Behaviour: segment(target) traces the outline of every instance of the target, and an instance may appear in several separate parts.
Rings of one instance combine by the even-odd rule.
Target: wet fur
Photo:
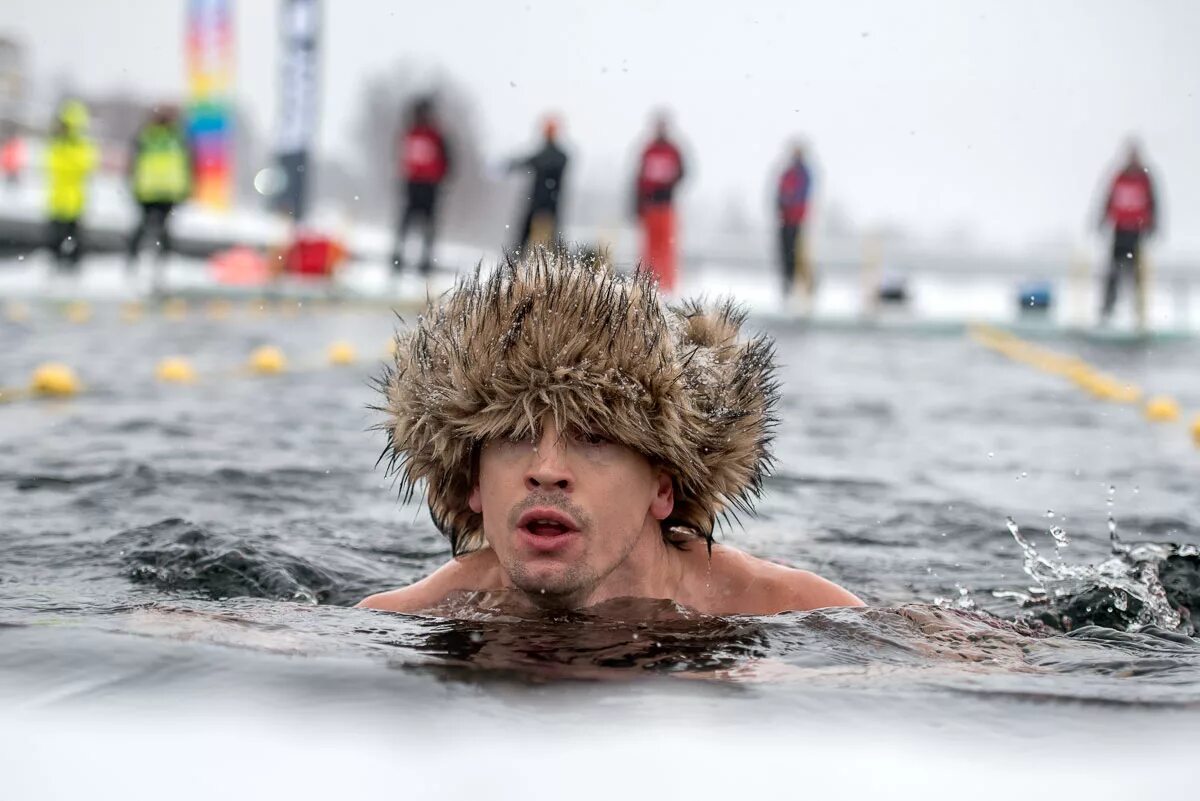
[[[573,255],[562,249],[538,249],[520,261],[509,260],[484,278],[478,269],[429,306],[410,329],[398,335],[394,361],[380,381],[388,442],[383,454],[406,499],[424,482],[431,516],[457,554],[483,546],[482,517],[468,509],[479,445],[494,437],[533,436],[544,413],[551,413],[560,429],[600,434],[642,453],[674,475],[675,507],[662,529],[669,541],[681,534],[702,537],[710,544],[718,517],[750,512],[772,463],[770,448],[778,390],[774,377],[773,343],[764,337],[738,341],[745,313],[729,300],[709,309],[695,301],[664,309],[649,274],[618,275],[604,258]]]

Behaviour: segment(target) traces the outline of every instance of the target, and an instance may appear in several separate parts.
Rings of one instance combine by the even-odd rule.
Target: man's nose
[[[543,431],[541,436],[533,451],[525,478],[526,489],[557,490],[568,491],[573,489],[574,479],[567,462],[565,443],[559,440],[558,431]]]

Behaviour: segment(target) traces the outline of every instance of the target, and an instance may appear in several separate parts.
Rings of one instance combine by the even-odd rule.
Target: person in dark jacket
[[[400,201],[402,208],[392,260],[393,272],[397,274],[403,269],[405,240],[412,226],[419,223],[423,230],[423,248],[418,270],[427,277],[432,268],[432,254],[435,238],[439,191],[451,168],[451,153],[444,136],[434,117],[432,99],[422,97],[412,105],[410,123],[398,142],[398,167],[401,191]]]
[[[523,171],[531,176],[527,207],[514,246],[519,252],[534,244],[549,245],[560,241],[562,228],[559,209],[563,178],[568,162],[568,156],[558,143],[558,121],[553,118],[546,118],[543,129],[543,143],[540,149],[528,156],[512,160],[509,164],[509,171]]]
[[[635,186],[635,211],[643,232],[643,246],[642,261],[654,274],[664,292],[673,292],[677,284],[676,231],[676,218],[673,202],[675,189],[685,176],[685,164],[680,150],[668,136],[668,124],[665,114],[656,118],[654,135],[641,154]]]
[[[127,269],[132,271],[135,266],[142,242],[148,232],[154,231],[160,260],[172,247],[169,225],[170,215],[177,204],[187,199],[191,189],[189,154],[173,108],[164,107],[154,111],[138,133],[132,149],[129,177],[134,197],[140,209],[140,219],[127,244]]]
[[[803,227],[807,214],[812,180],[810,171],[806,163],[802,146],[798,143],[793,146],[788,165],[780,177],[776,195],[776,207],[778,219],[780,242],[780,254],[784,299],[790,298],[797,278],[803,283],[806,296],[811,298],[814,284],[813,276],[804,250]]]
[[[1131,274],[1134,280],[1139,324],[1144,326],[1146,291],[1144,269],[1141,256],[1142,241],[1154,234],[1160,213],[1150,175],[1142,160],[1137,143],[1131,141],[1128,146],[1126,162],[1111,183],[1099,222],[1100,229],[1111,225],[1113,233],[1111,257],[1106,277],[1101,319],[1105,323],[1111,315],[1116,299],[1119,280],[1123,274]]]

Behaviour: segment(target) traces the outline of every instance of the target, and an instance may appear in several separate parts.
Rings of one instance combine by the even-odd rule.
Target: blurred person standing
[[[418,268],[422,276],[428,277],[432,269],[432,255],[436,231],[437,203],[440,187],[449,174],[451,166],[451,154],[443,134],[435,119],[432,99],[425,97],[412,103],[409,124],[397,141],[400,200],[402,207],[392,259],[393,276],[398,276],[404,265],[404,245],[411,227],[419,221],[423,235],[422,255]]]
[[[807,300],[811,303],[814,287],[814,278],[805,249],[803,227],[808,211],[812,180],[811,173],[806,162],[802,145],[796,142],[792,147],[789,163],[779,178],[776,196],[783,294],[785,302],[792,297],[797,279],[801,282]]]
[[[653,138],[643,151],[640,158],[635,187],[635,212],[643,232],[642,264],[652,271],[664,292],[670,293],[675,290],[677,282],[676,249],[676,219],[673,204],[673,196],[676,188],[685,175],[685,166],[681,151],[668,137],[668,122],[665,114],[660,114],[655,121]]]
[[[176,205],[186,200],[191,192],[190,163],[187,146],[179,126],[177,113],[169,107],[161,107],[153,112],[135,138],[129,163],[129,179],[134,198],[140,208],[140,218],[127,243],[127,271],[132,272],[136,265],[142,242],[147,233],[153,231],[156,238],[159,263],[172,248],[169,226],[170,216]]]
[[[46,153],[46,166],[48,177],[48,246],[54,255],[59,269],[77,269],[83,252],[83,245],[79,223],[86,206],[88,181],[97,164],[97,150],[87,136],[89,117],[87,109],[81,102],[72,100],[66,102],[60,107]]]
[[[1130,139],[1124,165],[1111,182],[1098,226],[1102,230],[1111,224],[1112,230],[1112,249],[1105,282],[1101,322],[1106,323],[1110,318],[1116,299],[1120,278],[1126,274],[1132,274],[1135,286],[1137,315],[1139,326],[1144,326],[1146,315],[1146,271],[1141,252],[1142,241],[1155,233],[1161,211],[1156,200],[1153,183],[1148,170],[1143,162],[1137,142]]]
[[[508,167],[510,172],[523,171],[531,176],[526,211],[514,244],[515,249],[523,251],[531,245],[550,245],[560,241],[562,227],[559,212],[559,204],[564,174],[569,160],[568,155],[558,144],[559,123],[555,117],[547,117],[543,125],[543,141],[541,147],[531,155],[510,160]]]

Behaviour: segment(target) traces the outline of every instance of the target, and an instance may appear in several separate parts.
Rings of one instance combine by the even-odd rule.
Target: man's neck
[[[583,605],[588,606],[617,598],[637,597],[642,598],[676,600],[683,583],[684,565],[681,551],[665,542],[656,522],[644,530],[634,547],[622,562],[590,592]]]

